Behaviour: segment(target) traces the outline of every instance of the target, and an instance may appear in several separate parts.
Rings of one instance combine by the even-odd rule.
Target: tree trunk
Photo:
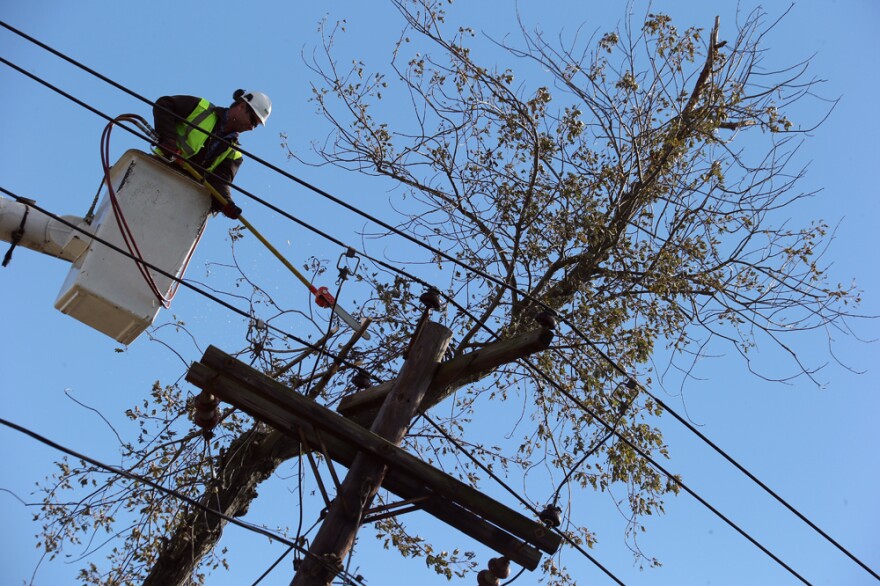
[[[257,496],[256,486],[270,476],[280,464],[298,454],[300,448],[299,441],[277,431],[262,432],[258,426],[234,440],[219,465],[217,480],[209,486],[202,498],[204,504],[229,516],[240,516],[245,514],[251,501]],[[169,537],[158,558],[144,582],[144,586],[191,586],[192,576],[204,556],[214,548],[226,523],[223,519],[200,510],[190,510],[179,522],[173,535]]]

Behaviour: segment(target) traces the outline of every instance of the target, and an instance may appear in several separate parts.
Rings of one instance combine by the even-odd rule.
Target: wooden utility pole
[[[418,503],[417,507],[469,536],[523,567],[533,570],[538,566],[541,556],[540,550],[553,554],[561,544],[561,538],[542,524],[507,507],[467,484],[437,469],[358,424],[294,392],[281,383],[210,345],[200,362],[192,364],[186,379],[206,392],[212,393],[278,430],[298,439],[306,450],[318,445],[328,458],[349,468],[359,452],[364,452],[389,466],[382,486],[406,501]]]
[[[552,327],[542,322],[543,327],[507,340],[498,341],[440,364],[452,333],[445,327],[427,321],[427,313],[422,316],[406,360],[398,378],[347,397],[336,412],[294,392],[281,383],[212,346],[207,349],[200,362],[194,363],[186,375],[189,382],[303,443],[305,449],[318,445],[327,457],[349,468],[348,476],[340,486],[323,525],[294,578],[293,585],[328,585],[341,569],[344,557],[350,552],[358,527],[363,524],[371,503],[380,486],[401,497],[413,509],[421,509],[466,534],[524,568],[534,570],[540,562],[541,550],[552,555],[561,546],[561,538],[541,523],[503,505],[465,483],[433,467],[399,447],[416,413],[434,406],[452,392],[498,366],[546,349],[553,340]]]
[[[309,555],[302,559],[291,586],[327,586],[337,574],[330,567],[342,568],[342,561],[350,552],[363,517],[381,486],[387,470],[386,464],[363,452],[359,452],[339,489],[336,499],[330,505],[328,513],[309,550]],[[420,329],[399,375],[371,428],[372,432],[395,445],[400,444],[418,410],[452,335],[449,329],[433,322],[425,322]]]

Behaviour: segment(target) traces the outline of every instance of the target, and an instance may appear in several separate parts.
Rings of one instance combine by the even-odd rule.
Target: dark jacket
[[[156,100],[156,105],[153,109],[154,127],[159,137],[160,144],[175,144],[178,138],[177,125],[187,118],[199,104],[201,98],[185,95],[164,96]],[[230,186],[242,162],[242,158],[233,159],[230,155],[207,176],[207,181],[231,203]],[[228,147],[225,143],[211,135],[200,150],[187,159],[195,169],[204,174],[204,169],[210,166],[214,159]],[[218,117],[218,122],[211,133],[220,137],[222,124],[228,109],[217,107],[215,111]],[[230,133],[222,137],[229,143],[238,145],[238,133]],[[216,201],[212,208],[217,209]]]

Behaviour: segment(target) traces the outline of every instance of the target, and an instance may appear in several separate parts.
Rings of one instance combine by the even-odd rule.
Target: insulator
[[[544,525],[550,528],[558,528],[561,524],[561,515],[562,511],[561,508],[554,504],[550,504],[539,514],[539,518]]]
[[[490,570],[481,570],[477,576],[477,582],[479,586],[499,586],[500,582],[498,577],[493,574]]]
[[[542,326],[552,330],[556,329],[557,325],[557,315],[555,311],[549,309],[545,309],[537,314],[535,318],[537,323]]]
[[[429,309],[434,310],[440,309],[441,305],[440,291],[434,287],[429,287],[419,298],[422,303]]]
[[[202,391],[193,401],[194,410],[192,419],[195,424],[205,430],[209,430],[216,426],[220,418],[220,414],[217,408],[219,404],[219,399],[206,391]]]
[[[630,377],[627,381],[625,386],[630,390],[636,390],[637,386],[637,383],[635,379],[631,378]]]
[[[505,557],[501,557],[499,558],[491,558],[488,564],[489,571],[499,579],[505,579],[509,577],[511,572],[509,559]]]
[[[357,373],[351,378],[352,382],[357,388],[362,390],[371,386],[371,381],[370,377],[368,373],[362,369],[359,369]]]

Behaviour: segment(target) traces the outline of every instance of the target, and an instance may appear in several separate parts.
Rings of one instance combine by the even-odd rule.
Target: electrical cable
[[[745,475],[797,517],[833,545],[864,570],[880,581],[880,575],[851,553],[812,521],[795,508],[759,479],[730,456],[680,415],[646,389],[640,389],[654,400],[661,408],[668,412],[688,429],[697,436],[732,465]]]
[[[286,538],[256,525],[250,524],[211,508],[187,496],[144,477],[94,459],[55,442],[29,429],[0,417],[0,424],[17,431],[61,452],[100,468],[139,483],[145,484],[167,495],[178,499],[209,514],[214,515],[225,521],[270,538],[290,547],[297,549],[306,555],[310,555],[307,550]],[[350,584],[357,584],[364,585],[362,581],[343,572],[343,578]],[[313,556],[317,562],[331,569],[335,568],[317,556]]]
[[[724,515],[679,479],[673,475],[625,436],[616,431],[615,427],[609,424],[585,404],[567,391],[555,381],[538,368],[531,364],[527,359],[522,359],[532,368],[545,379],[547,383],[553,386],[561,393],[602,424],[643,458],[683,489],[727,524],[803,583],[809,586],[809,582],[749,534]],[[462,451],[510,492],[519,498],[521,498],[485,467],[462,446],[452,438],[446,434],[422,412],[423,416]],[[528,508],[532,508],[529,503]]]
[[[582,410],[606,427],[609,435],[613,434],[630,446],[636,453],[677,484],[698,501],[772,559],[804,583],[810,583],[784,562],[690,488],[627,438],[616,430],[616,424],[610,425],[590,408],[570,393],[541,369],[533,364],[526,358],[520,360],[534,371]],[[627,378],[637,388],[644,389],[631,377]],[[483,324],[482,328],[493,333],[489,327]],[[499,482],[492,472],[485,468],[488,473]],[[458,447],[473,459],[463,447]],[[503,482],[501,486],[507,486]],[[603,444],[607,437],[602,440]],[[429,420],[426,415],[421,413]]]
[[[295,542],[300,543],[303,535],[302,531],[304,518],[304,493],[303,484],[304,474],[302,458],[303,458],[303,448],[301,443],[299,446],[299,454],[297,460],[297,492],[299,504],[298,509],[298,521]],[[299,558],[294,554],[294,563]]]
[[[525,569],[526,568],[521,568],[520,571],[511,578],[502,584],[501,586],[507,586],[512,583],[517,579],[524,573]]]
[[[96,236],[92,235],[60,217],[51,213],[37,205],[0,186],[0,191],[8,195],[21,203],[25,203],[44,214],[91,238],[121,254],[135,260],[132,254]],[[148,267],[171,279],[178,281],[187,287],[221,305],[239,314],[244,317],[251,317],[248,313],[235,307],[204,291],[182,279],[178,279],[159,268],[145,262]],[[266,325],[270,328],[283,335],[287,336],[316,350],[322,352],[326,351],[326,346],[316,347],[304,341],[273,326]],[[610,576],[619,584],[624,584],[612,574],[597,561],[593,559],[590,555],[576,544],[572,542],[571,544],[593,561],[596,565]],[[266,574],[272,569],[290,552],[289,548],[267,571],[264,575],[259,578],[257,582],[261,581]],[[295,544],[280,539],[279,540],[293,548]],[[341,290],[342,284],[340,282],[339,289]],[[299,551],[303,551],[299,548],[295,548]],[[0,422],[6,424],[2,419]],[[137,475],[130,475],[134,478]],[[217,515],[223,515],[218,512]],[[567,536],[563,535],[567,540]],[[340,293],[337,290],[337,295]],[[240,524],[240,521],[235,524]],[[170,489],[164,489],[167,491]]]
[[[251,586],[257,586],[262,580],[268,576],[275,567],[291,552],[294,548],[291,544],[257,579],[253,582]]]
[[[689,487],[681,480],[672,474],[626,436],[618,432],[614,434],[639,455],[683,489],[727,524],[803,583],[809,585],[808,581],[754,538]],[[561,385],[537,368],[527,359],[522,360],[538,373],[549,384],[604,426],[610,431],[614,428],[587,405],[574,396]]]
[[[267,208],[321,237],[344,248],[354,250],[355,248],[330,235],[273,204],[238,186],[232,184],[231,187]],[[109,122],[113,122],[113,118],[47,81],[10,62],[4,58],[0,57],[1,62],[82,107],[88,110]],[[430,283],[406,271],[368,254],[364,251],[357,250],[360,256],[388,270],[401,275],[426,287],[431,287]],[[479,321],[477,317],[472,314],[463,306],[459,304],[450,296],[444,294],[448,301],[452,302],[461,312],[475,322]],[[120,127],[137,137],[149,142],[153,139],[148,133],[140,134],[124,125],[120,125]],[[1,20],[0,25],[7,26]],[[146,100],[135,94],[139,99]],[[116,85],[108,80],[111,85]],[[101,78],[100,74],[94,74]]]
[[[319,188],[246,151],[239,149],[250,158],[302,186],[410,241],[423,248],[485,279],[510,291],[515,292],[546,309],[551,309],[530,295],[499,279],[465,263],[362,211]],[[715,450],[787,508],[853,561],[875,577],[879,576],[865,564],[759,480],[696,430],[692,429]],[[3,27],[78,67],[111,85],[149,105],[154,105],[151,101],[89,68],[73,59],[16,29],[0,20]],[[621,372],[626,373],[614,361],[565,318],[561,316],[561,320],[574,330],[577,335],[597,351],[613,366]],[[1,58],[1,61],[30,76],[31,75]],[[658,402],[644,387],[640,385],[641,389]],[[685,423],[676,413],[675,417]],[[93,108],[85,106],[94,112]],[[690,424],[684,423],[691,429]],[[671,409],[664,407],[673,413]]]
[[[239,217],[239,221],[291,271],[315,296],[316,303],[323,307],[328,307],[354,329],[356,328],[353,318],[332,298],[324,287],[315,288],[273,245],[243,217]],[[117,119],[106,114],[41,78],[0,56],[0,62],[10,67],[106,120],[112,125]],[[138,263],[139,253],[134,245],[135,262],[154,294],[167,308],[167,301],[151,281],[151,277],[143,266]],[[197,176],[196,170],[201,173],[211,174],[200,165],[181,160],[181,166],[199,180],[204,179]],[[150,129],[141,128],[146,134],[141,134],[121,124],[116,124],[132,134],[151,143],[155,142],[155,138]],[[105,145],[105,136],[109,137],[109,125],[102,137],[102,164],[106,169],[106,164],[103,160],[106,151],[106,157],[109,158],[109,144]],[[132,247],[130,236],[126,235],[127,227],[117,214],[117,222],[120,222],[120,229],[127,246]],[[203,185],[217,197],[223,199],[209,183]],[[254,199],[258,198],[231,184],[237,190]],[[225,143],[221,138],[209,133],[209,135]],[[181,120],[186,124],[193,125],[188,120]],[[114,213],[117,213],[117,208],[114,204]],[[264,205],[268,203],[260,200]]]
[[[742,534],[754,544],[776,561],[781,564],[788,570],[796,576],[806,583],[807,582],[795,572],[788,566],[768,550],[750,536],[743,531],[737,526],[710,505],[698,495],[682,484],[682,487],[687,489],[685,490],[690,493],[708,507],[720,517]],[[487,278],[491,281],[504,287],[509,290],[512,290],[522,294],[523,297],[531,299],[546,309],[550,309],[541,302],[533,298],[525,292],[521,292],[515,288],[493,277],[487,275],[481,271],[472,268],[461,262],[449,256],[449,260],[450,260],[461,266],[466,269],[471,271],[480,276],[483,276]],[[605,359],[613,366],[621,372],[625,374],[625,371],[618,365],[590,340],[575,326],[563,318],[562,317],[562,321],[571,327],[583,340],[597,351]],[[25,73],[30,77],[38,78],[13,65],[9,64],[9,62],[1,57],[0,56],[0,61],[8,65],[10,65],[14,68]],[[382,225],[387,228],[391,229],[391,227],[379,221],[376,222]],[[426,245],[422,245],[429,250],[437,250]],[[661,467],[665,474],[671,477],[669,478],[674,478],[667,472]],[[637,452],[644,457],[646,455],[638,449]],[[553,384],[556,388],[561,389],[561,387],[557,384]],[[658,466],[653,460],[649,458],[649,461]],[[98,112],[89,106],[89,109],[98,113]],[[624,438],[619,436],[626,441],[632,445],[629,441]],[[105,117],[107,116],[99,113],[99,114]],[[603,424],[607,426],[607,423],[603,422]],[[569,398],[574,398],[569,395]],[[393,232],[397,230],[392,229]],[[74,100],[77,101],[79,104],[79,100]],[[62,93],[59,89],[59,93]],[[441,255],[446,256],[441,253]],[[294,180],[297,178],[293,178]],[[118,252],[122,252],[121,250]]]
[[[763,546],[746,533],[739,528],[739,527],[734,524],[716,509],[710,505],[701,497],[692,491],[688,488],[685,490],[693,495],[696,498],[718,515],[723,520],[729,524],[735,529],[740,532],[748,539],[771,557],[773,559],[782,565],[792,573],[800,578],[800,576],[793,570]],[[563,322],[572,327],[573,331],[574,331],[591,346],[599,352],[601,356],[603,356],[611,365],[615,367],[622,372],[625,373],[625,371],[618,365],[600,349],[590,340],[582,333],[572,324],[563,319]],[[7,61],[0,56],[0,62],[2,62],[13,67],[14,68],[39,81],[39,79],[27,72],[16,66],[12,65]],[[87,108],[104,117],[109,120],[113,120],[111,118],[89,106],[86,105]],[[511,286],[501,282],[498,283],[509,289],[517,290]],[[63,95],[67,96],[70,94],[67,94],[61,90],[56,90]],[[236,309],[237,312],[240,313],[246,317],[250,317],[248,315]],[[664,469],[662,469],[666,475],[671,477],[669,478],[674,478]],[[637,452],[644,457],[646,455],[638,449]],[[659,466],[659,464],[654,463],[652,459],[648,458],[649,461],[655,464],[655,466]],[[181,281],[191,288],[195,288],[184,281]],[[474,272],[479,275],[481,275],[481,272],[474,269]],[[554,384],[555,388],[562,389],[558,384]],[[81,102],[75,98],[70,97],[79,104]],[[632,445],[627,439],[620,436],[622,440],[623,439]],[[49,87],[51,87],[48,83],[40,81]],[[523,297],[529,297],[527,294],[523,293]],[[118,252],[124,253],[124,251],[117,249]],[[497,279],[493,279],[493,282],[498,282]],[[567,395],[572,399],[575,398],[570,395]],[[546,308],[542,303],[538,302],[538,303]],[[224,304],[231,308],[233,307],[230,305]],[[607,424],[603,420],[603,424],[607,426]],[[467,265],[464,265],[464,268],[468,268]],[[195,290],[200,291],[196,287]],[[203,294],[208,295],[208,294],[203,292]],[[581,403],[582,408],[584,407]],[[461,264],[460,262],[456,264]],[[293,336],[288,334],[286,335]],[[681,486],[684,487],[684,485]]]
[[[71,100],[84,107],[85,107],[94,113],[106,119],[112,123],[114,119],[91,107],[67,93],[37,77],[32,74],[0,57],[0,61],[33,79],[43,84]],[[345,246],[342,242],[328,235],[298,219],[277,207],[259,198],[240,189],[237,189],[246,195],[268,207],[278,212],[299,224],[310,229],[329,240],[340,245]],[[247,313],[237,309],[228,304],[219,300],[195,287],[183,280],[179,280],[182,283],[188,287],[220,303],[245,317],[251,317]],[[624,584],[612,574],[590,555],[576,544],[572,542],[572,545],[579,549],[582,553],[588,557],[601,569],[619,584]],[[398,271],[398,269],[389,264],[379,260],[380,259],[375,259],[364,253],[358,253],[364,257],[373,262],[391,270]],[[261,581],[266,574],[285,557],[290,550],[287,551],[267,570],[265,574],[258,579],[257,582]],[[125,254],[125,251],[119,249],[96,237],[95,239],[103,244],[110,246],[120,253]],[[4,192],[20,201],[20,198],[11,192],[1,187],[0,190]],[[423,280],[405,273],[411,278],[427,286],[427,283]],[[54,217],[46,211],[34,205],[35,208],[51,217]],[[131,254],[126,254],[128,256],[137,262],[137,259]],[[164,272],[164,275],[177,281],[175,278]],[[296,177],[291,176],[290,178],[296,181],[298,181]],[[304,185],[313,189],[318,189],[305,184]],[[395,230],[389,226],[385,225],[383,226],[387,228]],[[68,224],[71,228],[76,228],[75,226]],[[157,270],[156,267],[149,266],[155,270]],[[291,335],[281,332],[284,334],[296,338]],[[136,135],[134,132],[126,128],[128,130]],[[412,241],[418,243],[417,239]],[[318,351],[323,351],[323,346],[322,348]],[[7,25],[4,23],[0,22],[0,24]],[[267,165],[269,165],[262,161],[257,162],[262,162]],[[282,172],[276,168],[277,171]],[[378,221],[376,222],[384,225]],[[303,341],[297,340],[301,343]],[[151,103],[148,100],[147,103]],[[55,219],[59,219],[56,216]]]
[[[118,124],[123,120],[135,122],[140,122],[132,119],[135,115],[124,115],[117,117],[111,122],[106,125],[101,138],[101,159],[108,196],[119,231],[128,250],[135,258],[135,265],[155,297],[165,309],[168,309],[176,291],[176,282],[172,281],[172,289],[167,296],[162,292],[149,270],[144,264],[144,258],[128,223],[118,199],[110,178],[110,137],[113,126]],[[192,247],[188,252],[184,260],[182,272],[184,272],[196,247]]]
[[[593,348],[610,365],[621,374],[628,377],[635,384],[638,391],[646,394],[662,408],[670,413],[677,420],[737,469],[821,536],[828,542],[867,572],[880,581],[880,575],[857,557],[774,491],[726,452],[697,429],[684,418],[634,378],[629,375],[624,369],[599,348],[574,324],[566,322],[575,334]],[[567,358],[560,354],[568,363],[573,365]]]
[[[296,183],[370,221],[449,261],[475,273],[484,278],[504,287],[511,287],[495,277],[471,267],[442,251],[427,244],[420,240],[365,212],[318,187],[243,149],[239,146],[237,150],[244,155]],[[0,25],[8,30],[110,85],[152,107],[157,107],[154,102],[88,67],[76,60],[10,25],[4,21],[0,20]],[[162,109],[194,128],[194,125],[166,109]],[[229,146],[228,142],[215,134],[208,134]]]
[[[618,425],[626,413],[632,405],[637,395],[636,393],[626,404],[622,405],[617,418],[613,425],[612,430],[609,430],[603,437],[587,450],[581,458],[567,473],[556,489],[552,498],[552,503],[556,504],[558,500],[559,494],[562,489],[567,483],[574,473],[584,462],[610,439],[611,436],[614,435]]]
[[[327,330],[324,332],[323,341],[313,363],[312,370],[309,376],[307,388],[303,394],[307,396],[311,396],[314,385],[316,381],[315,376],[319,363],[324,354],[327,344],[331,334],[333,320],[328,320]],[[340,295],[344,283],[344,281],[339,283],[336,291],[336,295],[332,298],[337,301]]]
[[[498,278],[459,260],[445,252],[428,244],[423,241],[348,203],[320,188],[290,173],[237,145],[237,150],[244,155],[271,170],[334,203],[366,219],[456,265],[501,287],[521,295],[545,309],[551,309],[539,300]],[[15,28],[4,21],[0,21],[0,25],[36,45],[131,96],[152,107],[157,107],[154,102],[77,61]],[[191,123],[164,108],[162,109],[190,126],[195,126]],[[215,134],[209,133],[210,136],[229,146],[228,142]],[[3,63],[9,63],[4,58]]]
[[[423,411],[419,413],[424,419],[460,451],[466,455],[476,465],[481,469],[536,516],[540,513],[528,500],[523,497],[486,466],[468,450]],[[623,582],[565,533],[556,528],[551,529],[561,537],[618,584],[624,586]]]
[[[804,578],[755,539],[714,507],[675,476],[668,471],[629,439],[616,430],[616,425],[610,425],[589,407],[570,393],[541,369],[533,364],[528,359],[524,358],[520,360],[538,374],[546,381],[585,412],[601,423],[608,430],[609,434],[613,434],[629,446],[644,459],[678,485],[717,516],[781,566],[804,583],[809,584]],[[638,388],[637,383],[630,377],[630,384]],[[482,328],[491,332],[491,328],[482,323]],[[492,473],[486,469],[488,473],[494,477]],[[469,457],[474,458],[464,451]],[[496,478],[496,483],[501,481]],[[503,482],[501,486],[507,486]],[[426,415],[421,413],[429,420]]]
[[[115,122],[114,118],[95,108],[65,91],[0,56],[0,62],[19,72],[82,107],[111,123]],[[232,184],[232,187],[265,206],[279,213],[298,224],[309,229],[320,236],[347,249],[354,250],[354,248],[313,227],[299,219],[264,200]],[[176,283],[181,282],[186,286],[213,300],[218,301],[215,297],[146,263],[146,267],[153,268]],[[120,127],[137,137],[149,142],[153,139],[145,128],[143,135],[126,126],[119,124]],[[84,234],[91,236],[57,216],[37,207],[37,209]],[[395,268],[391,265],[363,253],[363,257],[390,270]],[[284,335],[317,351],[319,348],[285,332],[280,332]],[[224,302],[219,301],[223,306],[247,317],[252,317]],[[122,254],[126,253],[112,245],[104,243]],[[356,366],[345,360],[340,363],[350,367]],[[327,351],[327,355],[337,361],[336,356]],[[127,255],[138,264],[138,259],[131,255]],[[273,325],[268,327],[277,330]],[[7,191],[13,197],[18,197]]]
[[[346,249],[356,250],[355,248],[317,228],[262,198],[232,183],[232,188],[267,208],[292,221],[298,225],[335,244]],[[88,110],[111,123],[114,122],[114,118],[79,99],[67,92],[0,56],[1,62],[82,107]],[[362,251],[358,251],[359,255],[389,270],[400,272],[400,270],[388,263],[373,257]],[[153,139],[146,131],[140,134],[124,125],[118,125],[135,136],[149,142]],[[429,286],[425,281],[407,273],[403,273],[409,278],[418,281],[424,285]],[[202,167],[199,171],[206,171]]]

